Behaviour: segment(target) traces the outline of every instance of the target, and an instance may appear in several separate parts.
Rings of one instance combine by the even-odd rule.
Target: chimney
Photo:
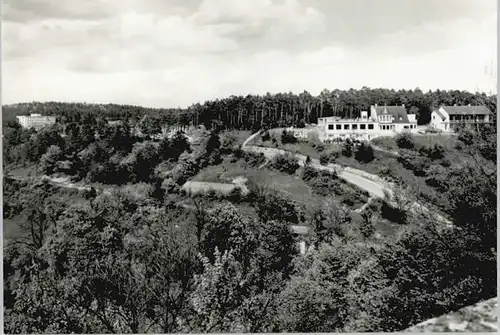
[[[471,105],[472,104],[468,104],[469,108]]]
[[[402,103],[402,107],[405,107],[404,103],[403,105]]]
[[[377,104],[375,104],[375,107],[377,107]]]
[[[454,106],[457,106],[457,104],[454,104]]]

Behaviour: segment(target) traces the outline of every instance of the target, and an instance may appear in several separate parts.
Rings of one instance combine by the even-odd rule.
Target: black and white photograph
[[[497,0],[3,0],[1,25],[2,205],[2,334],[292,333],[497,332],[497,67],[498,47]]]

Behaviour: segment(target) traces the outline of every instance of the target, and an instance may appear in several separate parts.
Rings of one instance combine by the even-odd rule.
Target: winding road
[[[318,159],[311,159],[310,166],[316,169],[332,172],[336,172],[339,177],[349,183],[369,193],[371,197],[380,198],[384,199],[386,194],[393,196],[396,186],[392,183],[387,182],[378,176],[368,173],[364,171],[348,167],[344,167],[336,164],[321,165]],[[249,152],[263,153],[269,160],[275,156],[280,154],[289,153],[298,158],[300,166],[304,166],[307,158],[305,155],[293,153],[282,149],[256,146],[249,143],[262,133],[260,131],[253,134],[244,141],[242,145],[242,150]],[[450,226],[451,222],[443,216],[437,213],[433,213],[424,206],[415,202],[410,208],[412,211],[424,214],[431,214],[439,221]]]

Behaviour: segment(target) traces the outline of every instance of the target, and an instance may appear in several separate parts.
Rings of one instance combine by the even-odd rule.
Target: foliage
[[[354,146],[351,140],[349,139],[348,139],[344,141],[341,152],[343,156],[348,157],[352,157],[354,149]]]
[[[357,147],[357,148],[355,152],[355,159],[360,162],[367,163],[371,162],[375,158],[374,155],[374,151],[371,145],[367,143],[363,142]]]
[[[154,118],[149,115],[145,115],[140,121],[139,123],[139,127],[142,133],[149,136],[155,135],[161,132],[161,128],[159,122]]]
[[[261,136],[262,141],[269,141],[271,138],[269,132],[270,131],[265,131]]]
[[[284,172],[290,174],[294,174],[299,167],[298,158],[293,155],[289,153],[284,153],[286,154],[281,154],[277,155],[272,159],[271,163],[271,167],[281,172]]]
[[[62,151],[58,146],[54,145],[53,145],[48,148],[46,153],[41,157],[40,162],[40,167],[44,174],[50,175],[56,172],[57,163],[62,159],[63,155]]]
[[[297,142],[297,139],[291,131],[283,130],[281,134],[281,140],[282,144],[293,144]]]
[[[410,133],[406,132],[402,132],[397,135],[395,139],[398,148],[405,149],[411,149],[415,148],[415,141],[413,137]]]

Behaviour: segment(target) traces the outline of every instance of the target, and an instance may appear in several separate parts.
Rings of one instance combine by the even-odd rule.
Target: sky
[[[496,79],[485,75],[485,66],[492,67],[496,73],[497,51],[497,0],[84,0],[3,0],[2,46],[2,104],[35,101],[64,101],[96,103],[119,103],[155,107],[183,107],[210,99],[239,95],[307,91],[317,96],[323,89],[374,88],[379,87],[399,89],[447,89],[496,91]]]

